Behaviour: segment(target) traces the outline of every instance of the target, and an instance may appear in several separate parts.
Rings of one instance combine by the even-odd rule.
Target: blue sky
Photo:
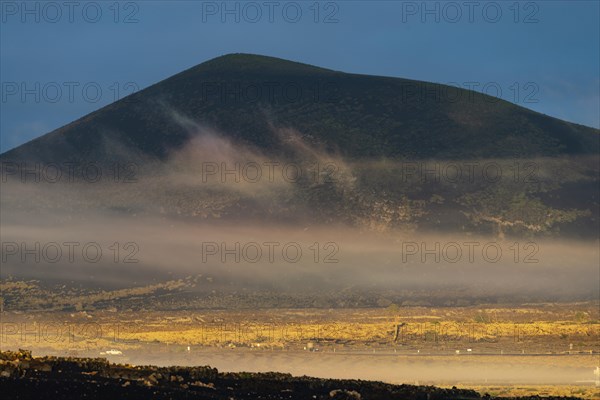
[[[5,151],[81,117],[137,89],[141,89],[197,64],[223,54],[239,52],[270,55],[348,72],[410,78],[475,88],[546,114],[590,126],[600,127],[600,1],[459,1],[455,2],[389,1],[259,1],[255,2],[159,1],[55,1],[1,1],[0,5],[0,79],[2,86],[0,125],[0,150]]]

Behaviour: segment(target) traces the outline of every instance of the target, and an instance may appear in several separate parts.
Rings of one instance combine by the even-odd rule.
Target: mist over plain
[[[83,170],[61,171],[62,177],[51,183],[47,176],[35,182],[35,174],[23,175],[17,166],[3,166],[2,187],[2,274],[8,276],[52,282],[71,281],[104,288],[132,287],[163,280],[202,275],[231,290],[242,288],[295,292],[361,289],[400,292],[423,291],[457,293],[461,296],[521,297],[546,301],[571,300],[593,300],[599,297],[598,240],[593,238],[580,240],[542,235],[507,236],[469,231],[458,220],[453,229],[437,231],[416,228],[415,219],[422,211],[408,200],[384,202],[369,200],[389,197],[395,187],[364,188],[369,176],[384,176],[388,183],[398,182],[396,190],[426,183],[412,163],[409,170],[397,160],[345,160],[342,156],[309,143],[304,135],[291,129],[271,128],[288,150],[286,154],[273,155],[241,143],[234,143],[224,135],[173,112],[174,119],[194,132],[194,138],[165,162],[131,156],[132,163],[97,164],[102,177],[81,179]],[[521,164],[529,162],[536,166],[536,185],[552,184],[565,165],[579,167],[570,172],[586,180],[585,169],[593,160],[557,159],[548,164],[543,160],[520,160]],[[450,174],[436,183],[441,190],[448,186],[490,187],[496,184],[473,177],[458,176],[456,165],[475,165],[469,160],[454,162]],[[332,213],[322,209],[336,203],[335,197],[319,208],[319,195],[333,193],[343,200],[351,197],[353,208]],[[439,177],[435,170],[428,179]],[[116,147],[116,154],[127,151]]]

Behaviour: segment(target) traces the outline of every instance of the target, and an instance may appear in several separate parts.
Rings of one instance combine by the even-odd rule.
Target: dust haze
[[[287,151],[285,155],[275,156],[243,143],[236,143],[219,132],[173,112],[172,117],[194,135],[189,143],[164,162],[153,161],[127,167],[116,177],[113,170],[98,181],[24,182],[21,175],[2,172],[2,275],[49,281],[72,281],[100,287],[123,287],[141,285],[161,280],[200,275],[210,276],[215,284],[292,292],[364,289],[391,291],[446,291],[464,296],[501,296],[507,299],[524,295],[542,300],[593,300],[599,297],[598,242],[538,237],[515,238],[466,232],[457,225],[455,231],[431,232],[412,229],[411,207],[393,212],[407,224],[391,226],[385,225],[390,210],[375,204],[362,203],[369,212],[355,219],[319,220],[319,203],[302,201],[290,205],[290,199],[298,198],[306,188],[324,188],[351,197],[360,183],[355,169],[378,170],[393,167],[394,160],[363,160],[353,163],[311,142],[310,138],[292,129],[271,127]],[[552,172],[542,170],[539,175],[545,182],[556,178],[557,168]]]

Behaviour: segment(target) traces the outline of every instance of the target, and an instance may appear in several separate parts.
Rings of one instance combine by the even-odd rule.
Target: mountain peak
[[[270,72],[295,74],[300,73],[306,74],[315,73],[334,73],[335,71],[328,69],[280,58],[256,54],[242,53],[230,53],[212,59],[198,65],[194,69],[206,70],[207,69],[217,69],[222,72],[235,70],[240,71],[251,71]]]

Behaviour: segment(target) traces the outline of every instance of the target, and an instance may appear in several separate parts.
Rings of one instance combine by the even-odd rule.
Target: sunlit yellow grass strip
[[[155,341],[178,344],[204,344],[234,342],[244,343],[255,342],[294,342],[313,339],[318,340],[381,341],[393,341],[397,326],[392,323],[354,323],[332,322],[323,324],[307,324],[303,323],[282,325],[263,323],[229,323],[200,325],[196,327],[170,327],[165,325],[165,329],[145,331],[131,334],[131,337],[143,341]],[[538,322],[525,324],[505,323],[491,323],[487,324],[444,322],[425,322],[423,323],[409,323],[401,327],[398,340],[405,340],[436,337],[440,339],[467,339],[473,341],[491,341],[508,338],[522,340],[542,336],[572,337],[577,336],[598,338],[600,330],[598,325],[571,323]]]

